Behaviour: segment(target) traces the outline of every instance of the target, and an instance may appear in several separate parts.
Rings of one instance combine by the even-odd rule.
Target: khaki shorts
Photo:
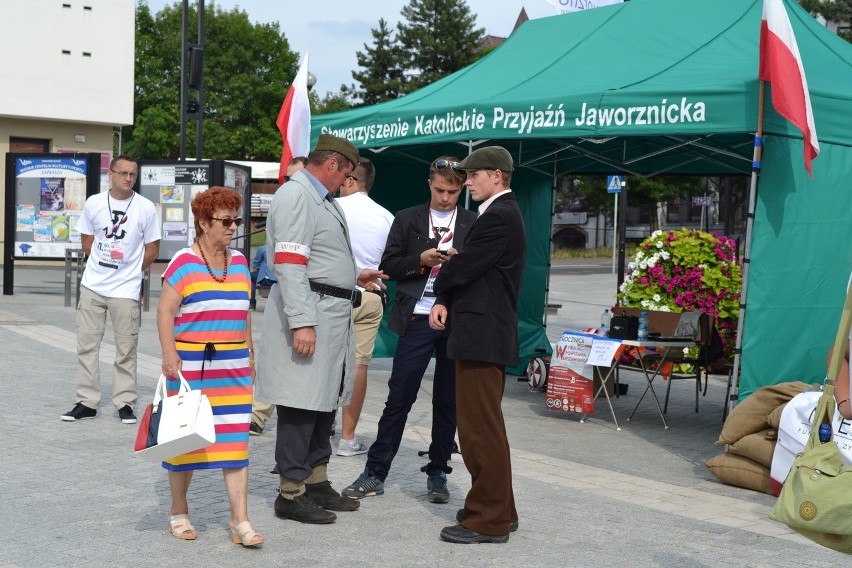
[[[377,332],[383,316],[383,310],[380,297],[376,294],[365,291],[362,295],[361,305],[353,310],[353,316],[356,347],[356,364],[366,365],[370,363],[375,344]]]

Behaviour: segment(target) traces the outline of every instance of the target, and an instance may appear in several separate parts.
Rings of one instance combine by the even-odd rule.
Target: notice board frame
[[[65,259],[65,250],[80,248],[79,235],[74,235],[75,217],[78,217],[86,200],[100,191],[101,154],[93,152],[81,153],[7,153],[5,164],[5,188],[4,262],[3,295],[14,295],[14,264],[16,260],[55,261]]]

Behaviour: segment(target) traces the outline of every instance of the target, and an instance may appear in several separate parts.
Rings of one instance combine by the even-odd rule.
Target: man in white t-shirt
[[[88,257],[81,283],[80,297],[77,309],[77,346],[78,364],[75,408],[60,417],[64,422],[96,417],[101,397],[99,366],[99,353],[108,313],[113,326],[116,356],[113,367],[112,401],[123,424],[134,424],[137,420],[132,407],[136,404],[137,356],[141,290],[144,273],[158,256],[161,234],[158,216],[153,203],[132,189],[138,174],[138,162],[129,156],[121,155],[112,160],[109,174],[110,190],[88,198],[76,227],[80,234],[82,247]]]
[[[344,180],[337,202],[344,211],[351,238],[351,244],[356,263],[359,267],[377,269],[381,258],[394,217],[389,211],[374,201],[368,194],[375,181],[375,167],[369,159],[361,158],[358,166]],[[371,359],[377,333],[383,314],[383,304],[379,295],[372,293],[364,293],[360,307],[353,309],[356,347],[356,364],[351,402],[342,408],[342,433],[338,445],[337,456],[352,456],[366,453],[367,447],[356,438],[355,432],[366,395],[368,367]]]

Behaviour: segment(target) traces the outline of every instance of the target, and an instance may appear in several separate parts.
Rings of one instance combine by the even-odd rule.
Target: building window
[[[49,153],[50,140],[15,137],[10,137],[9,142],[10,146],[9,153]]]

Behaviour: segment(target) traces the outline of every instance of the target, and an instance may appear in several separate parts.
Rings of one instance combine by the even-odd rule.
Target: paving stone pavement
[[[453,522],[470,482],[461,457],[454,455],[449,504],[429,504],[418,451],[427,449],[430,429],[431,369],[425,378],[383,496],[367,498],[355,513],[340,513],[332,526],[309,526],[275,518],[272,511],[278,479],[270,473],[274,460],[274,417],[265,435],[251,438],[249,515],[256,529],[267,538],[262,548],[250,550],[231,544],[227,534],[228,504],[220,471],[196,471],[189,495],[191,515],[200,537],[194,542],[177,541],[165,532],[169,495],[166,473],[160,466],[142,461],[131,453],[137,427],[122,425],[107,396],[103,399],[96,419],[68,424],[58,417],[74,405],[75,310],[63,307],[63,271],[55,267],[16,268],[14,294],[0,297],[0,343],[4,396],[0,397],[0,498],[0,566],[205,566],[209,565],[310,567],[314,566],[385,567],[483,566],[816,567],[849,565],[847,557],[813,544],[767,518],[773,497],[720,484],[702,463],[724,449],[713,444],[720,432],[725,378],[712,377],[698,414],[693,410],[692,383],[683,380],[673,386],[666,431],[653,403],[645,398],[630,423],[626,419],[645,383],[638,374],[624,373],[628,394],[613,401],[622,430],[617,432],[603,400],[584,424],[576,416],[549,414],[544,407],[544,395],[509,377],[503,408],[512,449],[514,485],[521,526],[504,545],[453,545],[438,540],[439,529]],[[551,273],[550,302],[563,304],[558,313],[548,317],[547,336],[556,340],[562,330],[594,326],[603,308],[612,304],[615,276],[601,273],[599,262],[556,263]],[[139,411],[152,397],[159,370],[159,345],[154,322],[159,279],[154,275],[151,310],[144,313],[139,345]],[[380,359],[371,364],[367,399],[358,432],[367,444],[373,442],[386,393],[392,360]],[[366,456],[334,457],[329,468],[332,483],[340,490],[354,480],[363,468]],[[108,329],[100,357],[104,392],[109,394],[113,341]],[[261,299],[254,317],[261,318],[265,301]]]

